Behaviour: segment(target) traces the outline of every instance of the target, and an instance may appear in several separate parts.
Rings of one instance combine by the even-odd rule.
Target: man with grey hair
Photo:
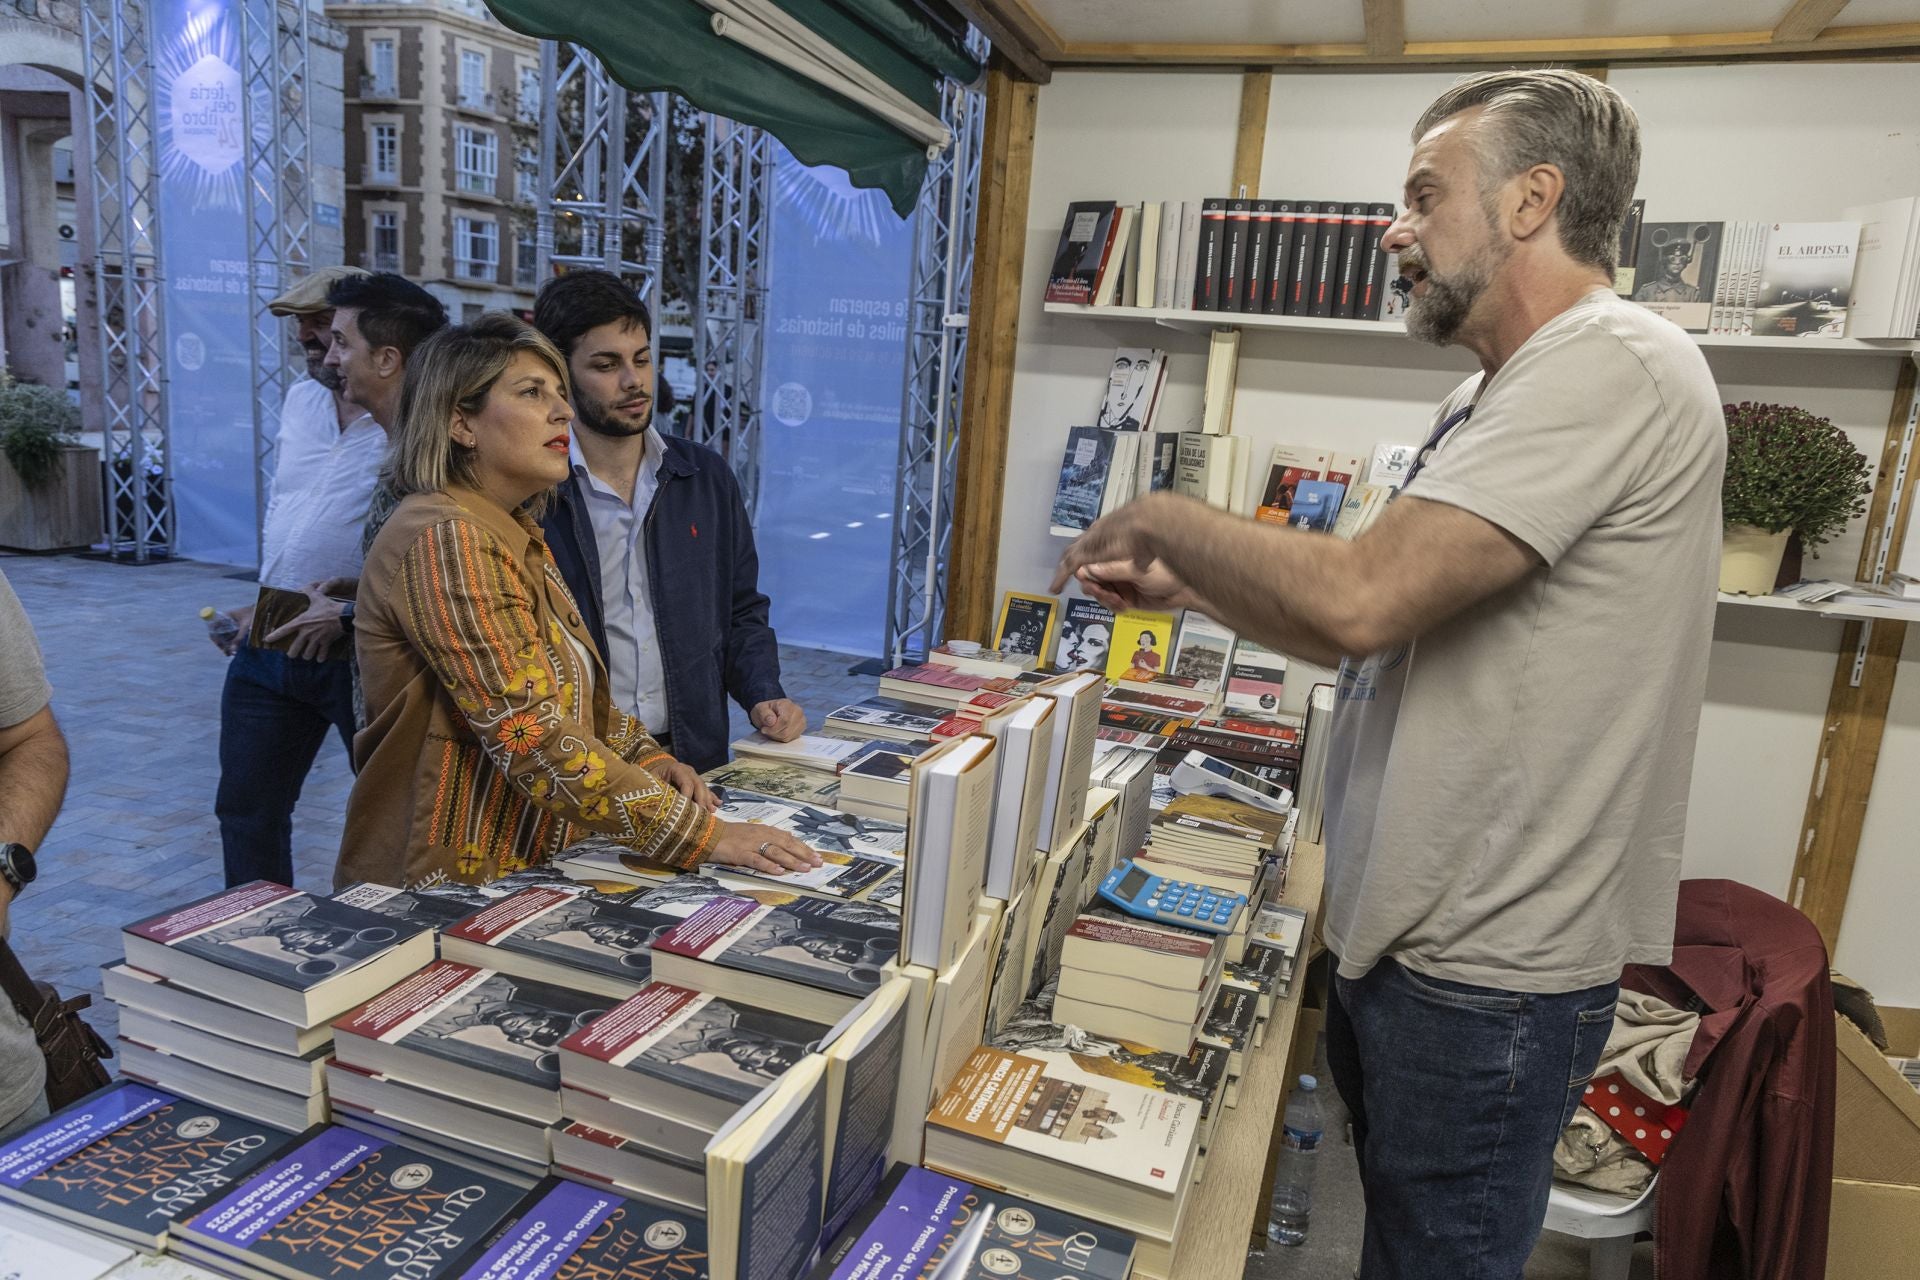
[[[1468,78],[1441,95],[1417,124],[1402,211],[1384,239],[1411,283],[1410,334],[1473,351],[1482,367],[1443,402],[1399,497],[1368,533],[1350,542],[1245,520],[1166,493],[1147,496],[1095,524],[1063,557],[1055,590],[1071,576],[1112,607],[1194,607],[1269,646],[1340,668],[1328,766],[1326,942],[1338,962],[1328,1014],[1329,1063],[1353,1118],[1367,1205],[1362,1277],[1518,1278],[1544,1218],[1553,1147],[1604,1047],[1623,966],[1669,960],[1692,758],[1711,635],[1718,561],[1724,436],[1716,388],[1699,351],[1681,330],[1611,292],[1613,257],[1638,170],[1638,120],[1615,90],[1571,71],[1508,71]]]

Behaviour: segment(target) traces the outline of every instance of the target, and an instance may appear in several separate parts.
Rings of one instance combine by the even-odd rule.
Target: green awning
[[[928,162],[925,143],[847,98],[713,31],[710,10],[693,0],[485,0],[500,22],[528,36],[577,43],[595,54],[614,77],[633,91],[675,91],[703,110],[767,130],[803,162],[844,168],[855,186],[880,188],[903,218],[913,211]],[[910,0],[777,0],[778,6],[929,113],[938,114],[941,77],[971,80],[979,75],[979,64]]]

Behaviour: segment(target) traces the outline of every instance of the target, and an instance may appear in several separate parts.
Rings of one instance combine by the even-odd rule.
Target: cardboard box
[[[1835,1105],[1834,1173],[1827,1280],[1912,1280],[1920,1258],[1920,1093],[1899,1074],[1876,1047],[1846,1019],[1835,1019],[1838,1054]],[[1905,1016],[1913,1011],[1883,1010],[1892,1055],[1920,1057],[1920,1016]]]

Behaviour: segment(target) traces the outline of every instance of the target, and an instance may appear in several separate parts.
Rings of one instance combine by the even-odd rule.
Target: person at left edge
[[[268,304],[273,315],[294,319],[308,374],[287,390],[281,414],[271,493],[262,525],[259,582],[264,587],[307,592],[318,606],[337,608],[320,585],[332,579],[357,577],[361,566],[361,530],[386,444],[386,434],[365,408],[344,397],[339,372],[326,363],[335,311],[327,296],[336,282],[367,274],[356,267],[328,267],[310,273]],[[219,782],[215,801],[228,886],[261,879],[292,885],[292,814],[306,778],[330,729],[337,732],[350,754],[354,728],[350,653],[339,635],[279,648],[254,646],[248,633],[253,606],[232,611],[242,631],[232,646],[220,705]]]
[[[608,272],[585,269],[554,278],[539,291],[534,324],[566,357],[576,417],[569,471],[542,520],[550,548],[608,667],[615,706],[638,719],[678,758],[703,772],[727,761],[729,695],[747,712],[754,727],[775,740],[790,741],[805,729],[805,715],[782,690],[776,637],[769,623],[769,600],[758,588],[758,564],[751,525],[732,471],[720,454],[688,440],[664,437],[654,424],[656,378],[649,311],[628,284]]]

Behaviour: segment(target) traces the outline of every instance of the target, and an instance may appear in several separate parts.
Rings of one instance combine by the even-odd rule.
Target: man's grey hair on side
[[[1452,85],[1423,114],[1411,133],[1415,143],[1441,122],[1473,108],[1485,108],[1471,139],[1480,159],[1482,188],[1485,192],[1536,165],[1548,164],[1560,169],[1566,183],[1557,210],[1561,244],[1573,259],[1609,271],[1615,269],[1619,235],[1636,186],[1641,150],[1637,115],[1616,90],[1590,76],[1564,69],[1511,70],[1475,74]]]

